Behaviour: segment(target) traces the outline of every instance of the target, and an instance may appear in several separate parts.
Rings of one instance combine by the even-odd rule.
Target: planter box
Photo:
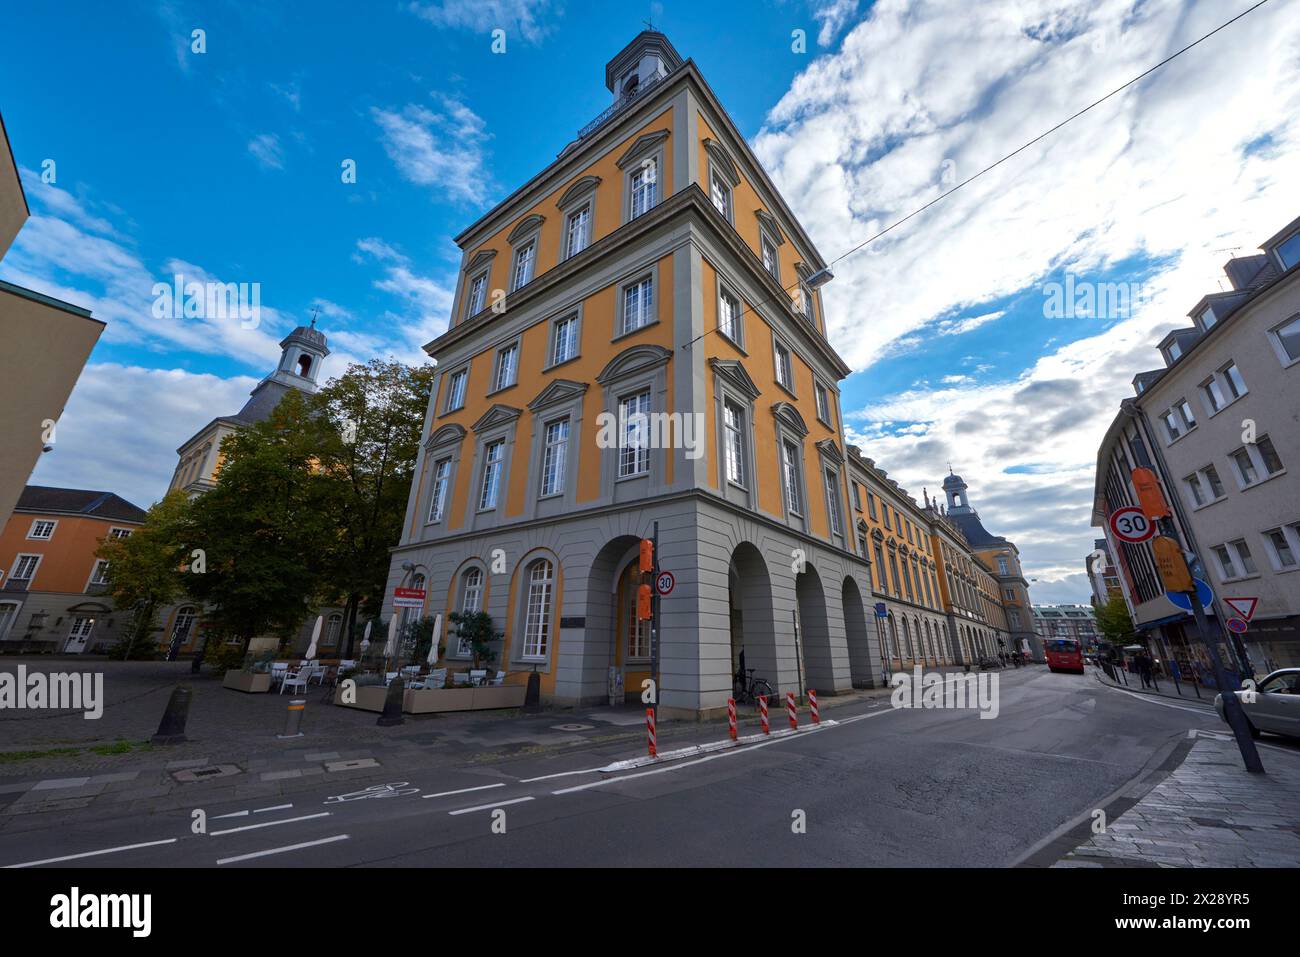
[[[356,688],[356,701],[346,705],[342,700],[343,688],[341,684],[335,691],[334,704],[379,713],[383,711],[388,689],[381,685],[364,685]]]
[[[526,685],[504,685],[473,688],[407,690],[404,695],[403,709],[406,713],[417,714],[475,710],[485,710],[522,707],[526,692]]]
[[[271,686],[271,673],[259,673],[243,670],[230,670],[225,673],[223,681],[223,687],[247,693],[264,693],[269,691]]]

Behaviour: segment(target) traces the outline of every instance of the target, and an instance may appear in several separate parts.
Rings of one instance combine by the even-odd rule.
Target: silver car
[[[1263,731],[1300,739],[1300,668],[1286,668],[1275,671],[1258,681],[1253,691],[1246,689],[1235,692],[1249,721],[1252,736],[1258,737]],[[1222,695],[1216,695],[1214,706],[1220,718],[1224,718]]]

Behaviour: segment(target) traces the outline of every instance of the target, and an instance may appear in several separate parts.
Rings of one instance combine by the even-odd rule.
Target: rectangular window
[[[1009,575],[1009,566],[1006,558],[999,557],[998,560],[999,573],[1004,576]]]
[[[867,495],[868,513],[872,520],[877,520],[878,518],[875,496],[873,492],[868,488]]]
[[[1201,383],[1200,387],[1208,407],[1212,413],[1219,411],[1227,404],[1217,378],[1212,377]]]
[[[620,438],[618,476],[624,477],[648,473],[649,469],[648,415],[650,411],[650,392],[646,391],[620,400],[619,408]]]
[[[1276,567],[1280,569],[1293,568],[1297,566],[1297,561],[1290,542],[1281,528],[1268,530],[1265,535],[1272,549]]]
[[[778,341],[775,345],[776,377],[777,382],[787,389],[794,390],[790,350]]]
[[[623,291],[623,319],[621,333],[628,333],[649,324],[653,318],[653,277],[646,277],[625,287]]]
[[[549,423],[546,427],[542,471],[541,495],[545,496],[557,494],[563,491],[567,456],[567,447],[569,436],[569,422],[568,418]]]
[[[831,424],[831,415],[829,407],[829,395],[827,390],[819,383],[815,383],[814,387],[815,391],[817,414],[820,419],[827,424]]]
[[[802,492],[800,484],[799,448],[793,442],[783,442],[782,451],[782,472],[786,506],[789,513],[796,515],[802,515]]]
[[[47,520],[35,520],[28,534],[27,538],[33,540],[50,540],[55,530],[56,522]]]
[[[1300,360],[1300,314],[1274,330],[1274,336],[1283,354],[1292,362]]]
[[[1268,436],[1260,436],[1256,443],[1260,458],[1266,472],[1271,476],[1283,470],[1283,466],[1271,440]]]
[[[109,583],[108,574],[108,561],[100,559],[96,563],[90,581],[90,585],[105,585]]]
[[[767,272],[779,281],[779,259],[776,246],[768,239],[766,235],[761,236],[761,253],[763,266]]]
[[[90,617],[74,617],[68,636],[71,641],[84,642],[88,640],[93,631],[95,620]]]
[[[1190,429],[1195,427],[1197,423],[1189,403],[1184,399],[1180,399],[1177,404],[1177,408],[1182,415],[1186,428]]]
[[[628,658],[633,660],[638,659],[648,659],[650,655],[650,621],[638,619],[637,612],[637,589],[629,586],[628,641]]]
[[[464,408],[468,373],[468,370],[462,369],[451,374],[447,389],[447,399],[445,413]]]
[[[42,556],[36,555],[19,555],[10,577],[10,581],[31,581]]]
[[[518,344],[512,344],[498,351],[496,358],[496,365],[493,382],[493,392],[514,385],[517,379],[518,363]]]
[[[874,549],[876,572],[876,582],[878,590],[883,593],[887,590],[885,563],[881,544],[877,541],[874,545]]]
[[[1235,363],[1230,362],[1219,371],[1223,377],[1233,398],[1239,398],[1247,393],[1246,385]]]
[[[711,178],[711,199],[716,209],[729,221],[731,220],[731,188],[715,170]]]
[[[466,302],[465,318],[470,318],[482,311],[486,304],[486,297],[488,277],[488,273],[483,273],[471,280]]]
[[[536,254],[536,242],[529,242],[516,252],[512,286],[512,290],[517,290],[532,280],[534,273]]]
[[[1244,573],[1248,575],[1253,574],[1257,574],[1258,570],[1254,562],[1253,557],[1244,539],[1231,542],[1230,545],[1235,551]]]
[[[741,304],[737,297],[724,289],[720,292],[718,327],[720,332],[734,343],[740,343],[739,328],[741,310]]]
[[[1203,491],[1201,487],[1200,478],[1197,473],[1193,473],[1184,478],[1184,482],[1187,488],[1194,507],[1205,504],[1206,500]]]
[[[631,176],[630,218],[635,218],[650,210],[657,202],[657,164],[655,160],[645,160]]]
[[[566,258],[572,257],[583,250],[589,245],[590,239],[591,206],[588,204],[568,215],[566,219]]]
[[[1202,470],[1202,474],[1208,484],[1214,499],[1224,497],[1225,493],[1215,466],[1211,465]]]
[[[828,513],[832,534],[843,535],[843,529],[840,500],[838,490],[837,473],[830,469],[824,469],[824,477],[828,502]]]
[[[429,523],[441,521],[445,513],[445,509],[448,493],[451,468],[451,458],[444,458],[435,463],[428,518]]]
[[[133,531],[132,529],[112,528],[109,534],[110,539],[121,539],[128,538],[132,535]]]
[[[862,502],[861,487],[855,482],[851,482],[854,506],[856,511],[862,511],[863,506]]]
[[[727,401],[724,405],[725,454],[726,477],[729,482],[742,486],[745,480],[744,457],[744,413],[738,406]]]
[[[1213,548],[1216,557],[1220,566],[1221,571],[1224,578],[1234,578],[1238,576],[1238,571],[1231,554],[1226,546],[1220,545]]]
[[[1169,409],[1162,416],[1169,441],[1171,442],[1178,439],[1183,434],[1177,413],[1174,409]]]
[[[504,455],[504,440],[499,440],[486,445],[484,453],[484,467],[479,510],[489,510],[495,508],[497,503]]]
[[[1278,259],[1285,271],[1300,262],[1300,231],[1277,245],[1275,249]]]
[[[807,287],[801,285],[800,290],[800,308],[803,315],[810,323],[815,323],[815,319],[813,301],[813,297]]]
[[[552,582],[550,562],[538,561],[531,568],[526,608],[523,650],[523,658],[544,658],[548,652]]]
[[[1243,448],[1232,453],[1231,457],[1237,469],[1242,484],[1247,487],[1258,481],[1258,474],[1254,464],[1247,450]]]
[[[578,356],[578,319],[576,315],[571,315],[557,321],[554,328],[554,342],[552,359],[552,365],[556,365]]]

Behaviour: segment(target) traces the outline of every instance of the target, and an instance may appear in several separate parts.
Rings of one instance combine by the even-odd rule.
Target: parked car
[[[1284,668],[1271,673],[1259,681],[1254,690],[1240,690],[1235,692],[1249,722],[1252,736],[1258,738],[1261,732],[1268,732],[1300,739],[1300,668]],[[1222,720],[1224,716],[1222,695],[1215,696],[1214,707]]]

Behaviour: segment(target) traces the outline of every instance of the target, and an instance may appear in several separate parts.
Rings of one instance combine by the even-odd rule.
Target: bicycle
[[[756,669],[746,669],[746,677],[742,678],[739,674],[733,675],[733,694],[737,704],[752,704],[757,708],[759,695],[766,696],[770,702],[774,696],[773,688],[765,679],[752,677]]]

